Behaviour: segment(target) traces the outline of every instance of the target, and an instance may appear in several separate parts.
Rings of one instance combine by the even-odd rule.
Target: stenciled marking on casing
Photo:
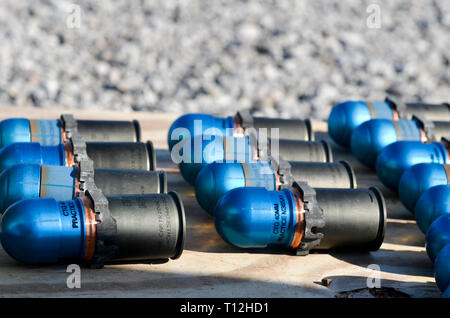
[[[286,201],[283,195],[279,194],[279,202],[275,202],[273,205],[274,213],[273,234],[276,238],[275,242],[282,243],[285,239],[285,235],[287,230],[288,224],[288,218]]]
[[[172,235],[172,227],[170,215],[170,210],[168,204],[169,204],[168,200],[162,197],[155,197],[155,204],[157,212],[158,218],[158,230],[159,234],[158,235],[159,239],[158,243],[158,247],[160,250],[165,243],[168,247],[172,244],[171,239]]]
[[[80,227],[80,216],[78,211],[74,203],[74,201],[61,201],[59,203],[61,207],[61,213],[64,218],[70,218],[71,220],[70,224],[71,224],[72,229],[79,229]],[[67,222],[63,222],[63,228],[64,226],[65,228],[64,224]]]

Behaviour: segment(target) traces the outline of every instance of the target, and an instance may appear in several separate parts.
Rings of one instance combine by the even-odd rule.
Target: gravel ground
[[[330,0],[217,1],[211,0],[99,1],[1,0],[0,7],[0,105],[12,105],[46,107],[58,106],[129,111],[208,112],[229,114],[238,109],[250,109],[257,115],[327,118],[330,107],[337,102],[350,99],[381,100],[387,94],[409,101],[421,100],[431,102],[450,101],[450,0],[421,1],[401,0],[394,1]],[[371,3],[380,9],[380,28],[371,27],[376,20],[376,10],[371,12]]]

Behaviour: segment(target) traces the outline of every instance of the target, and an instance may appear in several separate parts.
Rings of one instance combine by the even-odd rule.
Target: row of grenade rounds
[[[377,188],[358,189],[354,172],[348,161],[334,162],[330,145],[324,140],[315,140],[315,135],[309,120],[254,117],[245,111],[240,111],[236,115],[222,118],[206,114],[185,114],[173,122],[168,134],[169,147],[173,161],[178,164],[182,175],[187,182],[194,186],[197,200],[201,207],[214,218],[215,227],[219,235],[229,244],[239,248],[261,249],[282,251],[305,256],[311,250],[346,249],[376,251],[383,242],[386,224],[386,208],[383,196]]]
[[[329,133],[335,142],[345,147],[350,147],[353,155],[365,166],[374,169],[382,183],[392,190],[398,192],[401,202],[413,214],[420,229],[426,236],[426,246],[427,254],[434,263],[436,283],[446,297],[450,296],[450,165],[450,145],[448,137],[450,133],[450,107],[449,103],[435,104],[413,103],[414,104],[403,103],[387,98],[384,102],[351,101],[339,104],[334,107],[328,119]]]
[[[7,119],[0,122],[0,238],[2,246],[11,257],[22,263],[36,265],[73,262],[83,262],[94,268],[100,268],[111,262],[159,262],[177,258],[182,254],[185,234],[185,219],[183,203],[177,193],[168,191],[165,171],[157,171],[155,151],[151,142],[141,142],[140,124],[136,121],[75,120],[72,115],[63,115],[58,120],[31,120],[20,118]]]

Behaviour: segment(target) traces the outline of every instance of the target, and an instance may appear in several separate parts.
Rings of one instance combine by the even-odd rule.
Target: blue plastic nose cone
[[[440,216],[432,223],[427,232],[426,239],[426,250],[428,255],[433,262],[439,253],[442,248],[446,245],[450,243],[450,214],[445,214]]]
[[[450,244],[447,244],[439,253],[435,261],[434,267],[436,283],[439,289],[443,292],[450,286]]]
[[[432,187],[439,185],[447,185],[447,176],[444,165],[436,163],[421,163],[408,168],[403,173],[399,182],[398,190],[399,196],[402,202],[409,211],[414,212],[417,201],[423,193]]]
[[[222,184],[217,184],[215,180],[219,178],[215,175],[221,172],[221,170],[213,169],[212,170],[211,166],[216,164],[215,163],[211,163],[202,168],[197,176],[195,183],[195,193],[197,201],[202,208],[211,215],[217,203],[216,199],[218,190],[217,188],[222,186]],[[239,186],[244,186],[242,182]],[[235,182],[238,184],[240,182]]]
[[[180,172],[184,179],[192,185],[195,185],[196,178],[201,169],[208,164],[216,161],[221,162],[232,162],[236,161],[243,162],[249,162],[253,161],[253,154],[254,148],[250,138],[246,137],[242,138],[213,136],[197,136],[188,140],[182,145],[190,148],[181,148],[182,160],[179,164]]]
[[[189,150],[185,149],[182,149],[183,158],[179,165],[180,173],[186,181],[192,185],[195,185],[196,178],[201,169],[209,163],[213,162],[216,160],[224,160],[224,151],[222,137],[215,138],[213,135],[210,139],[206,140],[201,136],[197,136],[189,139],[185,139],[183,145],[190,147]],[[189,151],[189,155],[185,155]]]
[[[361,101],[347,101],[336,105],[335,105],[330,114],[328,120],[328,133],[335,142],[345,147],[349,147],[352,134],[357,127],[368,120],[378,118],[393,119],[393,113],[389,104],[385,102],[376,102],[368,103]]]
[[[4,171],[4,170],[17,164],[28,163],[41,164],[42,161],[40,149],[41,146],[37,143],[14,143],[3,148],[0,152],[0,171]]]
[[[450,186],[446,185],[438,185],[431,188],[427,190],[422,194],[417,202],[415,209],[415,216],[417,224],[422,232],[425,234],[433,222],[442,215],[450,213]]]
[[[363,164],[371,168],[374,168],[379,153],[389,144],[396,141],[396,133],[391,121],[384,119],[373,119],[365,122],[355,129],[351,138],[351,150],[353,155]]]
[[[12,118],[10,119],[6,119],[0,122],[0,149],[6,146],[16,142],[30,142],[31,140],[30,124],[28,119],[22,118]]]
[[[15,143],[5,147],[0,152],[0,172],[1,172],[8,168],[21,163],[40,164],[56,165],[61,166],[65,165],[65,151],[63,143],[57,146],[42,146],[38,143],[32,143]]]
[[[19,164],[7,169],[0,174],[0,214],[4,212],[11,204],[24,199],[39,197],[40,187],[40,178],[41,166],[36,164]]]
[[[174,145],[184,138],[202,135],[213,135],[232,136],[233,134],[234,122],[233,117],[218,118],[208,114],[194,113],[189,113],[181,116],[173,122],[169,130],[168,137],[169,150],[172,150]]]
[[[30,120],[22,118],[11,118],[0,122],[0,149],[11,144],[18,142],[36,142],[46,146],[54,146],[60,144],[62,139],[61,123],[60,120]]]
[[[0,225],[1,243],[6,252],[13,258],[22,263],[35,265],[56,263],[63,260],[79,260],[83,258],[85,247],[85,239],[84,212],[80,198],[72,201],[58,202],[50,197],[24,200],[16,203],[9,207],[3,215],[2,221]]]
[[[276,184],[275,173],[271,166],[270,162],[264,161],[260,161],[252,163],[241,163],[237,162],[229,163],[212,163],[205,166],[200,172],[197,177],[195,190],[197,200],[203,209],[212,215],[217,203],[224,194],[232,189],[242,187],[263,187],[269,190],[276,190]]]
[[[448,159],[446,150],[442,143],[435,142],[437,143],[424,144],[418,141],[399,141],[389,145],[379,154],[376,165],[376,173],[383,184],[394,191],[397,191],[400,179],[404,171],[408,168],[416,164],[423,163],[438,163],[443,164],[448,163]]]
[[[236,188],[226,193],[219,201],[214,212],[214,220],[216,229],[220,236],[228,243],[234,246],[242,248],[252,248],[281,247],[288,248],[292,241],[295,233],[296,217],[295,212],[294,199],[292,194],[289,190],[285,189],[281,191],[269,191],[264,188],[251,187],[249,188]]]
[[[363,164],[371,168],[375,168],[376,160],[380,152],[388,145],[399,140],[415,140],[420,141],[421,137],[420,130],[415,121],[411,120],[403,120],[393,121],[385,119],[373,119],[363,123],[354,130],[351,139],[351,150],[354,156]]]

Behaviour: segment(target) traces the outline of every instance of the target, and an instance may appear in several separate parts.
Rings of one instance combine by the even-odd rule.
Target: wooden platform
[[[335,161],[344,159],[351,162],[356,172],[359,187],[378,186],[384,193],[388,208],[388,224],[384,243],[379,251],[370,253],[319,253],[301,257],[280,254],[252,253],[229,246],[216,233],[212,218],[198,206],[191,186],[183,180],[176,165],[171,162],[167,144],[167,132],[170,125],[178,115],[154,113],[131,113],[79,111],[63,109],[10,108],[3,106],[0,110],[0,119],[12,117],[43,118],[57,118],[61,112],[74,114],[78,119],[139,119],[143,130],[143,139],[152,140],[157,150],[158,168],[168,171],[168,188],[181,194],[185,206],[187,222],[187,234],[184,254],[180,259],[163,264],[108,265],[102,270],[82,268],[81,289],[69,289],[66,285],[67,274],[65,265],[38,267],[21,265],[13,260],[0,247],[0,296],[7,297],[164,297],[382,297],[441,297],[440,292],[434,282],[433,267],[425,252],[423,235],[416,225],[412,215],[401,205],[396,194],[383,187],[373,172],[357,163],[348,151],[333,144]],[[376,293],[367,290],[367,278],[375,274],[366,267],[372,264],[379,265],[382,290]],[[313,126],[317,139],[323,138],[331,142],[326,132],[326,123],[314,121]],[[320,284],[323,278],[331,279],[331,284],[327,287]]]

